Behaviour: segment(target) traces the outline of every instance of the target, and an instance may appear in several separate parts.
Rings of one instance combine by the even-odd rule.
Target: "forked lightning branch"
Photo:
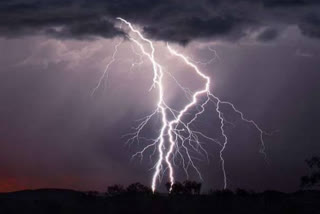
[[[141,119],[139,125],[134,128],[134,132],[126,135],[129,143],[138,142],[143,139],[150,143],[132,156],[143,158],[144,154],[149,150],[153,151],[153,155],[156,159],[154,164],[151,187],[154,192],[164,176],[167,176],[171,186],[175,183],[175,173],[174,169],[179,166],[175,162],[176,157],[181,159],[181,165],[188,178],[189,174],[189,170],[194,170],[202,180],[202,175],[195,162],[192,152],[199,153],[209,159],[209,155],[203,146],[203,141],[210,141],[216,144],[220,147],[219,154],[223,176],[224,188],[227,188],[227,176],[223,154],[228,143],[228,137],[225,131],[227,122],[222,111],[222,105],[227,105],[232,108],[235,113],[239,114],[241,120],[254,126],[258,133],[260,138],[261,147],[260,151],[266,158],[264,141],[263,137],[266,133],[252,120],[247,119],[242,112],[235,107],[231,102],[223,101],[211,91],[211,82],[210,77],[204,74],[198,67],[196,62],[176,50],[167,43],[166,47],[169,54],[170,54],[190,68],[185,72],[190,72],[194,75],[202,79],[203,85],[200,89],[193,92],[184,86],[169,72],[165,71],[155,56],[156,49],[152,41],[143,36],[140,30],[124,19],[119,17],[120,27],[125,24],[129,31],[126,36],[136,47],[138,51],[133,47],[132,51],[141,58],[139,64],[143,63],[142,58],[146,58],[152,63],[153,80],[151,89],[157,90],[157,98],[156,109],[149,115]],[[208,103],[214,103],[214,109],[220,122],[220,130],[221,140],[220,141],[211,137],[196,129],[191,125],[208,109]],[[173,109],[165,102],[166,88],[164,83],[166,74],[173,79],[177,85],[186,95],[188,99],[188,103],[180,110]],[[158,131],[159,134],[153,139],[148,139],[142,136],[142,132],[153,118],[158,115],[161,119],[161,125]],[[108,77],[109,67],[116,59],[118,48],[122,43],[122,39],[115,47],[112,57],[92,93],[94,93],[100,86],[103,79]],[[186,120],[195,109],[196,111],[190,119]]]

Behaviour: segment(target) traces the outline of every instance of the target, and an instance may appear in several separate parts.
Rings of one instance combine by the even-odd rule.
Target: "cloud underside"
[[[260,32],[256,39],[264,42],[276,39],[281,29],[289,25],[297,25],[303,34],[309,37],[320,38],[320,2],[316,0],[239,0],[206,0],[192,1],[170,0],[86,0],[49,0],[45,1],[35,0],[13,0],[0,2],[0,35],[6,37],[17,37],[36,34],[47,35],[62,39],[93,39],[97,37],[111,38],[126,35],[123,31],[116,27],[116,17],[122,17],[142,27],[145,34],[153,39],[180,43],[185,44],[196,39],[223,39],[235,41],[253,32]]]

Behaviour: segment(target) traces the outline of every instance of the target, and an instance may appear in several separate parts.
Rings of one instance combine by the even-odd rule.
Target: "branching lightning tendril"
[[[180,53],[167,44],[168,51],[175,57],[187,65],[190,69],[205,82],[203,88],[194,92],[182,86],[176,78],[168,72],[164,70],[155,57],[155,48],[153,42],[143,36],[141,32],[125,19],[119,17],[118,19],[121,23],[126,25],[129,29],[137,38],[127,35],[128,39],[132,41],[141,53],[141,55],[132,45],[132,50],[139,58],[140,62],[133,62],[130,71],[134,66],[143,64],[143,58],[145,57],[151,62],[153,70],[153,81],[150,89],[157,89],[158,95],[157,108],[149,115],[139,120],[139,125],[133,129],[135,131],[124,136],[128,138],[127,143],[139,142],[141,139],[150,143],[131,157],[139,157],[142,159],[145,152],[150,149],[154,148],[153,152],[150,157],[158,153],[157,160],[153,168],[154,171],[151,186],[152,190],[155,191],[164,174],[168,169],[168,175],[171,186],[170,191],[175,180],[174,168],[176,164],[175,158],[181,158],[182,166],[188,178],[189,176],[188,172],[190,167],[195,170],[201,180],[202,176],[194,161],[195,159],[191,154],[191,150],[209,159],[208,153],[202,145],[202,139],[216,143],[220,148],[219,154],[224,183],[224,188],[227,188],[227,176],[223,154],[228,143],[228,137],[225,131],[225,126],[228,122],[224,117],[221,106],[226,105],[232,108],[232,110],[240,116],[241,120],[253,125],[260,134],[261,147],[260,152],[266,157],[263,135],[268,134],[259,127],[255,121],[247,119],[242,112],[235,107],[231,102],[224,101],[215,95],[210,91],[211,83],[210,77],[201,72],[196,64],[207,64],[211,63],[213,59],[206,62],[195,61]],[[212,138],[199,131],[193,129],[192,125],[205,110],[206,105],[212,101],[215,105],[215,110],[220,121],[220,130],[223,141]],[[164,86],[163,81],[166,74],[173,79],[178,86],[185,94],[189,101],[181,110],[176,110],[168,106],[165,101]],[[161,126],[159,134],[156,139],[150,139],[140,136],[142,131],[154,116],[160,114],[161,118]],[[107,77],[110,66],[116,59],[115,58],[118,51],[118,47],[123,43],[122,39],[115,47],[112,57],[92,93],[93,94],[100,86],[103,79]],[[184,122],[183,118],[190,113],[191,108],[198,110],[188,122]],[[218,57],[215,51],[209,47],[209,50],[213,52]]]

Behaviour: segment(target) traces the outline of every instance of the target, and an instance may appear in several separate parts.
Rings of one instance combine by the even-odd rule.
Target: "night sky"
[[[214,93],[222,99],[234,103],[249,119],[253,119],[265,130],[274,134],[265,137],[267,162],[260,152],[259,134],[252,125],[241,122],[239,116],[226,108],[227,119],[235,124],[227,127],[229,142],[224,153],[228,178],[229,188],[242,188],[260,191],[272,189],[288,192],[298,190],[300,177],[309,172],[304,160],[320,152],[320,0],[199,0],[195,1],[167,0],[1,0],[0,5],[0,192],[32,188],[43,188],[50,187],[105,191],[108,186],[116,183],[125,185],[138,181],[150,186],[153,163],[147,158],[141,162],[130,157],[142,147],[136,144],[126,145],[123,135],[131,131],[133,126],[137,125],[136,120],[151,113],[155,106],[157,91],[148,91],[152,83],[152,71],[149,61],[130,70],[132,63],[140,60],[132,51],[132,42],[126,39],[119,49],[115,63],[111,66],[109,76],[95,94],[91,94],[112,54],[116,43],[126,37],[126,32],[117,27],[119,23],[115,18],[120,16],[131,22],[140,29],[146,37],[153,40],[157,46],[156,54],[166,69],[181,79],[183,83],[192,88],[200,87],[198,80],[188,73],[188,68],[172,57],[165,48],[166,41],[180,51],[196,60],[207,61],[215,57],[209,65],[198,65],[212,80]],[[219,155],[219,148],[208,141],[205,146],[210,156],[210,162],[200,159],[197,163],[202,173],[204,189],[222,188],[223,184]],[[210,111],[201,116],[198,126],[204,132],[219,138],[218,121],[214,111]],[[180,91],[168,83],[167,102],[178,109],[183,103]],[[153,122],[143,134],[150,137],[157,131],[157,123]],[[186,176],[177,169],[177,180],[183,181]],[[191,179],[200,181],[195,174],[191,173]],[[213,48],[218,56],[214,56]]]

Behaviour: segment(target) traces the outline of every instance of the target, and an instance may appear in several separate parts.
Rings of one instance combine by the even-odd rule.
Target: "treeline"
[[[125,187],[121,185],[116,184],[108,187],[106,192],[105,195],[108,196],[114,196],[130,194],[137,194],[152,195],[150,194],[156,195],[161,193],[155,192],[153,193],[152,189],[138,182],[134,183],[129,185],[130,186]],[[201,183],[195,181],[191,181],[187,180],[183,182],[175,182],[171,187],[171,183],[166,183],[165,186],[167,190],[168,193],[172,195],[182,194],[193,195],[199,195],[201,191]],[[89,194],[100,194],[97,192],[89,192]]]
[[[154,193],[151,188],[142,184],[138,182],[131,184],[126,187],[122,185],[117,184],[109,186],[106,192],[101,192],[93,191],[85,192],[90,196],[108,197],[127,196],[137,195],[144,196],[150,196],[154,197],[161,196],[192,196],[190,195],[197,196],[215,196],[219,197],[226,198],[234,196],[247,197],[253,197],[259,195],[270,195],[268,196],[284,195],[284,193],[277,191],[266,191],[262,193],[258,193],[251,190],[246,190],[241,188],[237,188],[236,190],[225,189],[219,190],[209,190],[205,192],[201,192],[202,183],[194,181],[187,180],[183,182],[176,182],[171,186],[169,182],[165,184],[167,191],[166,193],[162,193],[155,191]]]

